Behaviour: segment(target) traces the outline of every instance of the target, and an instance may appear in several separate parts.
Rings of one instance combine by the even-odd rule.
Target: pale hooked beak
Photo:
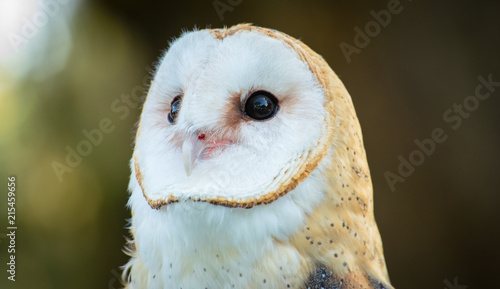
[[[190,176],[195,163],[198,159],[202,153],[209,144],[202,139],[196,134],[192,134],[185,139],[182,145],[182,153],[184,164],[185,171],[188,177]]]

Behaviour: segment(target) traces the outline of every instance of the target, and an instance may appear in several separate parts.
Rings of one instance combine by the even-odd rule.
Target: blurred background
[[[211,0],[207,1],[43,0],[0,0],[0,173],[2,177],[0,203],[0,288],[119,288],[120,267],[129,259],[122,251],[127,233],[127,187],[134,128],[141,110],[134,98],[144,96],[154,65],[172,39],[185,29],[228,26],[243,22],[276,29],[300,39],[323,56],[344,82],[352,97],[362,126],[375,191],[375,212],[384,243],[385,255],[392,282],[396,288],[482,288],[497,288],[500,265],[499,228],[500,178],[497,174],[500,161],[500,87],[490,86],[490,97],[481,101],[474,97],[480,76],[500,82],[499,1],[348,1],[344,0],[288,1]],[[7,176],[17,176],[16,282],[7,281]],[[389,185],[388,174],[399,175],[400,158],[408,159],[418,148],[414,140],[430,139],[435,128],[442,129],[447,137],[412,173]],[[104,121],[112,124],[100,138],[97,131]],[[390,20],[382,11],[392,9]],[[462,104],[464,113],[452,111]]]

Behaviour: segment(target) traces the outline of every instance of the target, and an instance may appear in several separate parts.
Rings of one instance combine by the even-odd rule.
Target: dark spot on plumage
[[[317,289],[324,288],[340,288],[338,282],[337,285],[333,275],[333,271],[329,270],[322,266],[318,266],[313,272],[306,283],[305,284],[305,288]]]
[[[363,272],[357,271],[351,271],[341,276],[332,271],[327,269],[323,266],[318,266],[312,273],[309,278],[305,283],[305,288],[312,289],[321,289],[319,288],[328,289],[394,289],[386,284],[385,284]]]

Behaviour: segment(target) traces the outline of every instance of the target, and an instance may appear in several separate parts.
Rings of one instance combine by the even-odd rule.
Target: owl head
[[[224,30],[203,30],[186,33],[174,41],[159,63],[141,115],[132,162],[132,174],[140,186],[144,196],[151,207],[157,209],[175,202],[206,202],[222,206],[246,208],[271,203],[291,191],[315,169],[330,149],[335,123],[334,107],[335,91],[332,87],[337,84],[331,70],[321,57],[300,42],[280,32],[243,24]]]
[[[178,288],[222,288],[222,284],[241,284],[240,288],[258,288],[257,282],[273,279],[277,288],[287,283],[280,268],[288,268],[287,278],[294,278],[293,284],[324,284],[320,279],[328,275],[332,284],[369,288],[391,288],[385,264],[380,236],[374,219],[371,181],[359,124],[351,99],[342,83],[321,56],[296,39],[278,31],[243,24],[223,29],[210,29],[185,33],[173,42],[159,63],[142,112],[131,162],[132,174],[129,188],[132,193],[129,203],[133,212],[131,231],[134,236],[132,259],[128,264],[134,282],[148,288],[167,283]],[[246,279],[233,273],[236,269],[253,273]]]

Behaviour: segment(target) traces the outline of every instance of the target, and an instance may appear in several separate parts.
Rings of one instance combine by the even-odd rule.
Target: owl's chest
[[[261,244],[262,250],[251,248],[244,250],[232,247],[228,248],[201,248],[202,253],[195,252],[180,254],[174,257],[168,256],[163,256],[162,280],[164,285],[158,288],[264,288],[264,286],[271,286],[268,288],[286,288],[290,284],[295,284],[293,280],[300,271],[300,255],[294,249],[274,248],[266,244]]]
[[[178,214],[165,214],[158,216],[166,220],[147,223],[148,228],[142,228],[136,232],[136,240],[138,248],[138,262],[143,263],[141,277],[148,284],[148,288],[283,288],[300,283],[306,262],[296,249],[288,245],[286,241],[276,239],[283,233],[269,228],[272,218],[267,220],[267,224],[258,222],[251,212],[243,212],[246,216],[231,215],[231,213],[221,210],[222,215],[200,211],[192,212],[181,210],[175,210]]]

